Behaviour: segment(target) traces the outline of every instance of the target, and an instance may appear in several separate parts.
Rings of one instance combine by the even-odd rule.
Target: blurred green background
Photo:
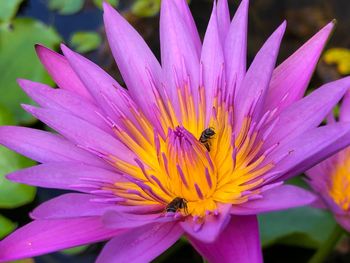
[[[40,64],[34,50],[34,44],[39,43],[58,51],[59,43],[64,42],[73,49],[83,54],[100,65],[122,84],[122,80],[116,68],[105,37],[102,19],[101,0],[0,0],[0,125],[19,125],[47,129],[43,124],[38,122],[21,109],[20,103],[31,103],[16,82],[16,78],[24,78],[49,84],[55,86],[53,82]],[[337,28],[320,62],[310,85],[311,90],[322,83],[337,79],[344,75],[350,74],[350,1],[344,0],[251,0],[249,24],[248,56],[249,62],[268,36],[285,18],[288,22],[288,27],[281,49],[279,61],[282,61],[323,26],[334,18],[338,21]],[[260,216],[261,233],[265,262],[269,263],[292,262],[305,262],[328,237],[335,226],[332,216],[326,212],[314,208],[304,207]],[[39,203],[62,193],[62,191],[39,189],[9,182],[4,177],[8,172],[34,165],[34,162],[23,157],[0,146],[0,239],[18,227],[30,221],[28,214]],[[159,58],[159,12],[160,0],[109,0],[140,32],[155,53]],[[86,246],[36,258],[34,262],[93,262],[101,248],[102,244]],[[184,240],[180,240],[169,250],[156,260],[156,262],[202,262],[201,258]],[[201,35],[203,37],[212,7],[212,0],[192,0],[190,6]],[[328,262],[350,262],[350,240],[346,236],[338,245]],[[232,16],[239,2],[229,0]],[[301,177],[289,183],[305,186]],[[33,258],[22,262],[33,262]]]

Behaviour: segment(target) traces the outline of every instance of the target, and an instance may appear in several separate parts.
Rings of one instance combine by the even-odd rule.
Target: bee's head
[[[214,136],[215,134],[214,128],[212,127],[208,127],[210,128],[207,128],[204,132],[206,136]]]

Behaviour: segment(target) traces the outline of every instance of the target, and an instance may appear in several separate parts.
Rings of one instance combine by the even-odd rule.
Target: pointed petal
[[[176,107],[178,107],[177,98],[177,92],[176,88],[182,88],[188,81],[192,91],[192,94],[198,94],[199,76],[199,55],[190,31],[174,3],[176,1],[168,0],[164,0],[161,2],[160,25],[160,31],[161,53],[162,67],[164,71],[164,79],[167,83],[166,87],[170,97]],[[194,95],[195,103],[197,103],[197,97]]]
[[[127,232],[109,241],[97,259],[96,263],[138,263],[149,262],[165,251],[179,239],[183,232],[177,223],[166,223],[164,224],[155,224],[137,228]]]
[[[297,175],[307,170],[350,144],[350,124],[337,123],[316,128],[310,130],[283,144],[276,148],[274,152],[267,156],[266,162],[280,160],[272,170],[284,175],[277,180],[284,180]]]
[[[62,137],[51,133],[34,129],[22,127],[2,126],[0,129],[0,143],[6,147],[41,163],[52,162],[79,162],[92,165],[92,166],[107,167],[106,163],[102,161],[95,156],[77,147]]]
[[[254,112],[253,121],[260,117],[265,97],[277,57],[281,41],[286,27],[285,21],[270,37],[265,43],[255,57],[245,76],[240,89],[237,91],[237,95],[235,99],[235,109],[236,107],[235,115],[237,123],[241,123],[246,115]],[[237,125],[237,133],[241,127]],[[251,105],[255,105],[253,109]]]
[[[241,4],[236,12],[229,28],[228,34],[225,41],[224,46],[225,62],[227,85],[227,90],[226,95],[233,97],[235,94],[235,85],[237,90],[241,85],[241,83],[246,73],[247,42],[248,13],[249,0],[242,0]]]
[[[99,196],[88,194],[72,193],[68,193],[57,197],[43,203],[33,210],[34,211],[30,214],[32,219],[40,220],[47,219],[56,219],[71,218],[93,216],[100,216],[108,209],[116,204],[110,204],[95,202],[91,201]]]
[[[54,162],[56,163],[51,163],[43,164],[28,168],[16,171],[7,175],[7,178],[13,181],[26,184],[42,187],[69,190],[77,190],[77,185],[91,183],[91,181],[104,182],[110,184],[120,181],[124,181],[122,176],[115,172],[80,163]],[[85,191],[90,191],[90,189]]]
[[[303,97],[304,94],[318,61],[322,51],[334,27],[334,22],[331,22],[322,29],[292,55],[274,70],[265,104],[265,110],[270,110],[280,106],[279,111]]]
[[[256,214],[274,211],[286,209],[310,204],[316,200],[316,196],[312,194],[312,193],[301,188],[290,185],[284,185],[273,188],[262,193],[262,198],[260,199],[249,201],[245,203],[238,205],[232,206],[231,213],[237,215],[256,215]]]
[[[24,109],[37,118],[73,142],[87,149],[91,149],[102,154],[102,155],[109,156],[111,155],[130,163],[134,163],[134,154],[120,142],[115,138],[89,123],[83,120],[62,111],[38,108],[24,104]]]
[[[218,26],[220,33],[221,44],[225,43],[225,40],[229,30],[230,24],[230,16],[228,2],[227,0],[218,0],[217,5],[217,10]]]
[[[156,213],[163,212],[164,210],[164,206],[159,204],[155,205],[149,205],[131,206],[120,205],[114,207],[113,210],[118,212],[121,213],[136,214],[140,215],[145,214]]]
[[[60,88],[71,91],[93,102],[94,100],[86,89],[84,85],[79,78],[72,69],[65,57],[41,45],[36,45],[35,47],[38,56],[41,62],[52,77],[55,82]]]
[[[187,220],[180,223],[183,228],[187,234],[200,241],[201,242],[209,243],[215,241],[230,220],[230,215],[231,204],[221,205],[218,210],[219,210],[219,215],[207,215],[204,222],[200,225],[196,222],[194,222],[193,218],[188,218]]]
[[[261,263],[263,262],[259,236],[258,222],[256,216],[233,216],[228,225],[215,242],[211,243],[203,243],[191,237],[189,239],[191,243],[200,254],[206,258],[209,262],[214,263],[230,262],[239,263]]]
[[[327,187],[327,179],[329,176],[333,171],[333,167],[335,167],[336,166],[338,161],[341,156],[342,152],[338,152],[338,153],[332,156],[311,168],[305,172],[309,180],[308,179],[308,184],[312,186],[317,188],[317,192],[322,189],[328,188]]]
[[[203,87],[205,88],[206,100],[206,109],[207,123],[209,122],[210,114],[212,111],[212,106],[213,104],[215,91],[225,82],[224,75],[224,57],[221,43],[220,39],[218,23],[217,18],[217,13],[216,4],[214,3],[212,12],[211,16],[204,39],[202,52],[201,57],[202,71]]]
[[[122,94],[124,95],[128,93],[110,76],[102,69],[98,66],[92,62],[75,52],[74,52],[64,45],[62,43],[61,48],[65,56],[76,73],[94,98],[101,109],[110,117],[114,120],[118,120],[119,116],[116,112],[116,108],[119,110],[130,119],[135,120],[129,110],[129,107],[123,98]]]
[[[107,229],[102,225],[99,217],[88,217],[84,218],[67,219],[53,220],[36,220],[19,229],[0,242],[0,260],[1,262],[31,257],[48,253],[75,246],[106,240],[123,232],[120,230],[113,230]]]
[[[350,86],[350,76],[327,84],[317,89],[306,97],[294,103],[282,111],[278,118],[278,120],[264,146],[264,147],[268,148],[274,144],[283,140],[289,140],[298,135],[312,128],[316,127],[324,120],[327,115],[342,97],[349,88]]]
[[[161,68],[159,63],[156,58],[143,39],[131,25],[111,6],[106,2],[104,2],[104,22],[107,36],[113,55],[131,96],[138,104],[148,116],[153,116],[151,107],[155,100],[154,94],[152,90],[152,84],[156,87],[160,87]]]
[[[111,228],[117,229],[134,228],[155,223],[162,223],[169,222],[178,220],[173,217],[166,217],[159,213],[145,214],[137,214],[125,213],[115,210],[111,209],[111,210],[106,212],[103,216],[102,220],[106,227]]]
[[[174,1],[174,3],[178,9],[178,11],[186,25],[191,35],[192,39],[193,42],[196,48],[198,55],[201,53],[201,42],[199,34],[194,20],[186,0],[176,0],[178,1]]]
[[[340,109],[339,116],[339,120],[342,122],[349,122],[350,120],[350,90],[349,90],[344,97],[342,101],[342,103]]]
[[[44,84],[34,82],[27,80],[21,79],[17,81],[22,88],[36,103],[42,107],[52,109],[59,110],[63,110],[89,122],[105,131],[109,133],[113,133],[112,128],[99,116],[103,115],[100,111],[95,105],[88,102],[82,98],[71,92],[67,90],[58,89],[54,89]]]

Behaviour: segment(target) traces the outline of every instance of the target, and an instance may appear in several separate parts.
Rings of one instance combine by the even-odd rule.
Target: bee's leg
[[[188,215],[188,208],[186,202],[184,205],[184,209],[185,215]]]
[[[210,146],[209,142],[205,142],[204,145],[206,148],[209,153],[210,151]]]
[[[162,211],[162,216],[166,216],[168,212],[166,208]]]

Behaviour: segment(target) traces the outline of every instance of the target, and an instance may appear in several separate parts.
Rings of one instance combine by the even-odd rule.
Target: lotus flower
[[[307,181],[314,191],[319,197],[317,201],[313,204],[317,207],[330,210],[334,215],[335,218],[339,225],[347,231],[350,232],[350,172],[349,174],[350,166],[350,149],[348,146],[347,148],[330,157],[312,168],[306,172],[308,178]],[[350,121],[350,91],[348,91],[343,99],[339,115],[339,123],[346,123]],[[329,123],[336,123],[335,119],[333,115],[329,115],[327,119]]]
[[[0,260],[4,261],[39,255],[78,245],[109,240],[96,262],[148,262],[158,256],[184,235],[199,252],[211,262],[262,262],[256,214],[309,204],[316,199],[313,194],[293,186],[284,185],[283,181],[308,169],[346,146],[350,144],[350,124],[338,123],[317,127],[350,86],[350,77],[324,85],[306,97],[302,98],[324,45],[333,27],[333,22],[327,25],[283,63],[274,69],[281,40],[286,26],[284,21],[262,47],[247,71],[246,64],[248,0],[243,0],[231,22],[226,0],[219,0],[214,6],[202,45],[190,11],[185,0],[162,0],[160,21],[161,65],[136,31],[108,4],[104,3],[104,21],[110,46],[127,88],[123,89],[116,81],[96,65],[62,45],[63,56],[41,46],[36,47],[39,58],[58,85],[59,89],[26,80],[19,80],[20,87],[41,107],[23,105],[24,109],[55,130],[59,134],[22,127],[0,127],[0,143],[42,164],[7,175],[10,180],[36,186],[77,191],[59,196],[39,206],[30,214],[34,221],[16,231],[0,242]]]

